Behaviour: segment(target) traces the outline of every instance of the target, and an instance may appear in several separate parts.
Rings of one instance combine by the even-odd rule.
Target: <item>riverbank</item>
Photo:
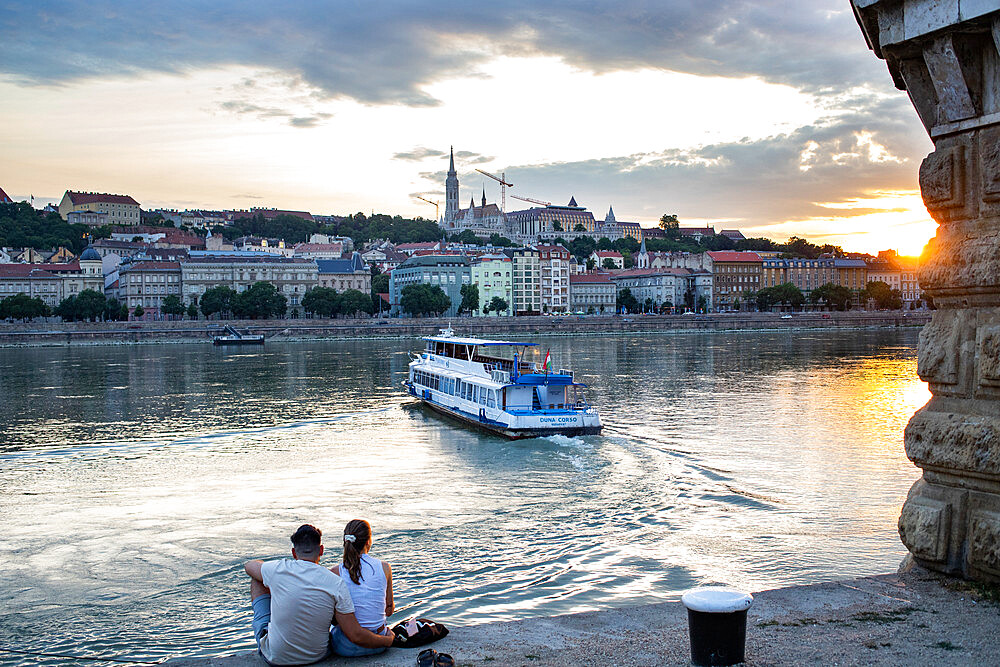
[[[757,592],[747,620],[747,665],[821,664],[876,665],[1000,664],[1000,604],[996,590],[986,590],[917,568],[905,573]],[[451,654],[459,665],[617,665],[690,665],[686,611],[678,601],[646,606],[458,628],[433,648]],[[352,664],[361,667],[408,667],[415,663],[416,650],[393,649],[378,657],[329,660],[320,665]],[[177,667],[246,667],[266,664],[255,654],[249,652],[228,657],[172,660],[167,664]]]
[[[449,325],[467,335],[492,337],[516,335],[606,334],[672,331],[710,331],[831,328],[921,327],[931,319],[927,311],[895,312],[797,313],[787,317],[774,313],[713,314],[707,315],[583,316],[552,317],[377,319],[206,321],[77,323],[0,323],[0,347],[95,345],[193,342],[210,343],[212,335],[220,333],[220,325],[229,324],[246,333],[264,335],[268,341],[330,339],[356,339],[386,337],[419,337],[435,334]]]

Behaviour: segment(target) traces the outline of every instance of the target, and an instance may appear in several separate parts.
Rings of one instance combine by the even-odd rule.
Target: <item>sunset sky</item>
[[[144,208],[291,208],[331,215],[371,211],[433,218],[435,209],[413,195],[443,202],[448,146],[455,145],[463,205],[485,185],[489,201],[499,199],[498,186],[473,170],[504,171],[516,194],[564,204],[572,196],[602,219],[611,204],[618,219],[654,223],[664,212],[677,213],[683,225],[709,224],[782,240],[793,234],[863,252],[889,248],[916,255],[935,229],[920,200],[916,179],[919,162],[933,148],[904,92],[895,90],[884,65],[868,50],[847,0],[773,1],[645,1],[379,2],[65,2],[3,2],[0,35],[0,186],[16,200],[57,201],[66,188],[132,194]]]

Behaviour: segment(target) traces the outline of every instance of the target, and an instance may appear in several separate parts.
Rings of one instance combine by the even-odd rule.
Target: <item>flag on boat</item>
[[[543,365],[543,369],[547,372],[549,371],[550,365],[551,356],[549,350],[547,350]]]

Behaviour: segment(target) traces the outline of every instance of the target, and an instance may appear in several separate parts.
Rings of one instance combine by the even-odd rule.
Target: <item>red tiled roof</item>
[[[707,253],[714,262],[761,262],[762,258],[754,252],[718,251],[710,251]]]
[[[4,192],[2,188],[0,188],[0,203],[13,203],[12,199]]]
[[[633,277],[664,275],[671,275],[684,276],[691,275],[695,273],[708,273],[685,268],[673,267],[667,268],[652,268],[630,269],[614,273],[614,279]]]
[[[139,206],[138,202],[134,200],[131,196],[114,194],[67,191],[67,194],[74,205],[93,203],[110,203]]]
[[[60,264],[41,263],[37,264],[24,264],[18,263],[4,264],[0,264],[0,276],[9,277],[28,277],[34,270],[46,275],[40,277],[45,277],[54,275],[58,273],[80,272],[80,266],[78,261],[74,261]]]
[[[180,270],[180,263],[176,261],[155,261],[150,260],[139,262],[131,266],[128,270]]]
[[[403,250],[416,250],[433,249],[438,246],[438,242],[418,242],[414,243],[404,243],[396,245],[396,250],[402,251]]]
[[[552,252],[556,251],[569,252],[566,248],[561,245],[539,245],[535,247],[539,251]]]
[[[332,251],[341,252],[343,247],[342,243],[339,242],[335,243],[299,243],[294,245],[294,252],[311,252]]]
[[[611,276],[606,273],[592,273],[590,274],[579,274],[569,275],[570,284],[591,283],[611,283]]]
[[[595,251],[598,257],[605,258],[624,258],[621,254],[615,251],[599,250]]]

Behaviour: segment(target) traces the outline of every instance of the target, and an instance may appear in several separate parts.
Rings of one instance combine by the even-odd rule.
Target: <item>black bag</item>
[[[427,619],[420,618],[416,619],[417,631],[412,634],[406,629],[407,622],[399,623],[391,629],[395,636],[392,646],[398,648],[416,648],[444,638],[450,632],[445,626]]]

